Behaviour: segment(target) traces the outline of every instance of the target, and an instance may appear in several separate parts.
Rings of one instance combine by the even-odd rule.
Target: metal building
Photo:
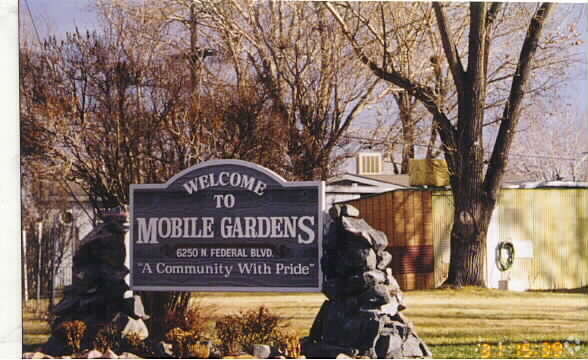
[[[588,184],[571,182],[548,182],[544,183],[527,183],[503,186],[488,230],[485,272],[486,287],[516,290],[539,289],[568,289],[588,286]],[[384,231],[390,240],[389,249],[395,258],[393,271],[401,286],[407,290],[437,287],[442,284],[447,275],[450,256],[449,240],[453,217],[453,202],[449,190],[429,189],[416,190],[412,188],[396,190],[346,202],[359,208],[362,217],[377,229]],[[499,270],[497,263],[497,249],[502,242],[512,244],[514,254],[512,266],[504,271]]]
[[[542,289],[570,289],[588,286],[588,184],[569,182],[548,182],[546,183],[528,183],[506,186],[500,192],[496,207],[494,211],[487,237],[486,285],[491,288],[507,288],[513,290]],[[446,277],[449,261],[449,241],[453,210],[451,196],[448,191],[435,191],[433,195],[433,208],[435,267],[435,286],[440,285]],[[514,247],[514,261],[511,268],[501,272],[496,264],[497,254],[496,250],[500,242],[511,243]]]

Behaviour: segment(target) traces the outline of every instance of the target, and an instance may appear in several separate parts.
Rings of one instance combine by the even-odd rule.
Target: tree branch
[[[485,34],[484,44],[485,50],[483,64],[485,80],[485,89],[488,81],[488,67],[490,48],[490,40],[491,28],[496,18],[496,16],[502,5],[502,3],[494,2],[491,6],[486,15]]]
[[[508,152],[511,146],[514,135],[514,131],[518,122],[522,102],[524,95],[524,89],[529,79],[532,67],[532,63],[545,22],[548,15],[553,6],[553,3],[543,3],[536,11],[529,25],[519,58],[517,69],[514,76],[508,100],[505,106],[500,127],[492,154],[490,160],[484,184],[485,191],[492,198],[496,198],[497,192],[505,170],[508,158]]]
[[[439,2],[433,2],[433,6],[438,25],[444,51],[457,89],[459,94],[463,94],[464,89],[464,70],[460,60],[457,48],[454,42],[444,13]]]
[[[402,88],[410,94],[420,100],[428,111],[432,114],[435,121],[438,125],[439,134],[444,144],[446,151],[446,157],[450,166],[455,164],[455,156],[457,148],[456,137],[456,131],[446,114],[441,110],[437,104],[437,99],[434,91],[427,87],[413,82],[405,77],[397,71],[385,71],[367,56],[348,29],[346,24],[335,8],[328,2],[323,3],[339,24],[344,34],[348,39],[361,62],[368,66],[373,73],[378,77]]]

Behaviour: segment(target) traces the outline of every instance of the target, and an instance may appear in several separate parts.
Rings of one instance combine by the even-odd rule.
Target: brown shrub
[[[217,336],[221,342],[221,350],[228,354],[235,354],[242,350],[251,352],[253,344],[266,344],[278,347],[281,335],[279,328],[286,326],[283,322],[285,320],[278,315],[270,312],[268,308],[261,306],[260,308],[222,317],[217,321],[215,326]]]
[[[122,337],[119,331],[115,325],[111,324],[106,326],[99,330],[93,342],[94,348],[103,353],[110,349],[116,353],[120,352],[122,341]]]
[[[204,308],[198,303],[190,307],[185,313],[177,311],[169,311],[164,318],[164,333],[176,328],[197,333],[198,334],[206,334],[208,331],[208,322],[210,321],[213,311],[212,309]]]
[[[170,330],[166,333],[164,338],[166,342],[170,343],[172,346],[172,350],[175,356],[181,358],[188,358],[192,357],[197,358],[208,358],[209,355],[208,350],[208,346],[202,344],[202,337],[195,331],[189,330],[187,331],[183,330],[178,327]]]
[[[74,321],[67,321],[60,324],[55,330],[55,335],[62,338],[61,339],[68,345],[69,349],[72,353],[78,353],[81,349],[81,342],[83,338],[86,331],[87,327],[85,323],[81,321],[76,320]]]

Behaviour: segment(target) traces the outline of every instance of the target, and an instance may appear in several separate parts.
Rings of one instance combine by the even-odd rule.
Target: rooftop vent
[[[357,175],[377,175],[382,174],[383,170],[383,158],[381,153],[369,152],[359,152],[356,158],[357,162]]]

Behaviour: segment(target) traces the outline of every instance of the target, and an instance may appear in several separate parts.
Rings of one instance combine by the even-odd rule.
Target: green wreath
[[[509,242],[500,242],[496,248],[496,254],[495,259],[497,268],[502,272],[506,271],[512,267],[514,260],[515,252],[514,245]],[[503,255],[506,253],[506,256]]]

